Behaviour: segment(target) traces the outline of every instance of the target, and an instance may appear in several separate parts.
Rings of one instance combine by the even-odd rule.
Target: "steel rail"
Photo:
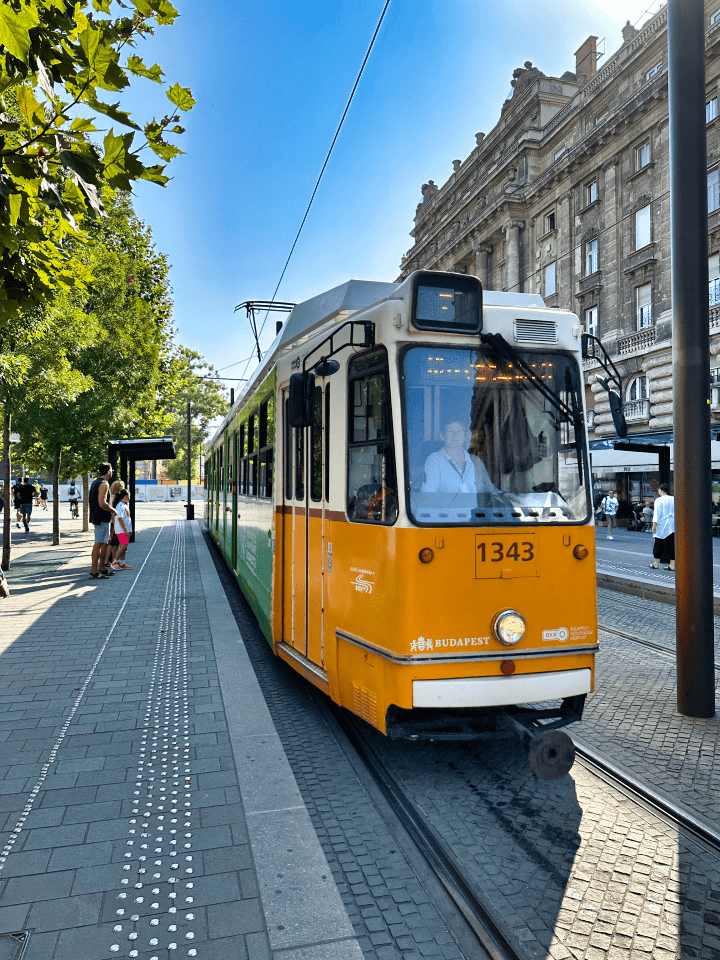
[[[524,960],[523,955],[517,952],[473,890],[463,873],[461,865],[436,832],[425,820],[407,797],[394,777],[348,716],[334,704],[328,704],[333,717],[359,756],[394,813],[462,915],[481,947],[492,960]]]
[[[657,816],[673,825],[678,826],[711,848],[715,853],[720,854],[720,831],[710,823],[697,817],[679,805],[671,798],[640,780],[621,767],[604,758],[588,745],[574,737],[576,756],[584,767],[605,782],[617,788],[627,796]]]
[[[598,629],[604,632],[612,634],[624,639],[646,646],[674,659],[677,656],[675,650],[642,637],[619,630],[616,628],[605,625],[598,622]],[[720,671],[720,664],[715,663],[715,669]]]

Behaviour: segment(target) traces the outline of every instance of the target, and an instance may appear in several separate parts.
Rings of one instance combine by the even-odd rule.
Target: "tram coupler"
[[[519,734],[526,746],[530,770],[537,778],[547,780],[563,778],[573,766],[575,755],[575,749],[572,739],[558,728],[581,719],[586,695],[581,695],[564,699],[559,710],[537,710],[522,707],[508,708],[502,712],[500,722],[507,729],[512,729]],[[540,722],[547,718],[548,723]]]

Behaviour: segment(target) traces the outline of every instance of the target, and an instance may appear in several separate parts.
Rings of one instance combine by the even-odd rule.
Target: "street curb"
[[[193,520],[191,524],[232,747],[271,950],[283,960],[363,960],[363,954],[263,696],[200,526],[205,521]]]
[[[674,606],[676,602],[676,591],[674,586],[667,586],[628,578],[598,571],[596,575],[597,587],[611,590],[669,604]],[[714,595],[713,602],[713,615],[720,615],[720,597]]]

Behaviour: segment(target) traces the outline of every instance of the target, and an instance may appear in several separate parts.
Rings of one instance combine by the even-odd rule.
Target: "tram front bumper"
[[[591,669],[576,669],[571,670],[506,677],[483,677],[436,680],[413,680],[413,707],[426,708],[438,708],[504,706],[560,699],[587,693],[591,690]]]

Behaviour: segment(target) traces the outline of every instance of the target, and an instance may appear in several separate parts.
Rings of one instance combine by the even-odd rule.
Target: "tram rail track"
[[[464,874],[462,865],[439,835],[410,801],[389,769],[365,738],[352,717],[333,704],[328,704],[328,710],[357,754],[393,812],[408,834],[457,909],[482,952],[472,954],[474,960],[526,960],[526,955],[517,950],[499,926]]]

